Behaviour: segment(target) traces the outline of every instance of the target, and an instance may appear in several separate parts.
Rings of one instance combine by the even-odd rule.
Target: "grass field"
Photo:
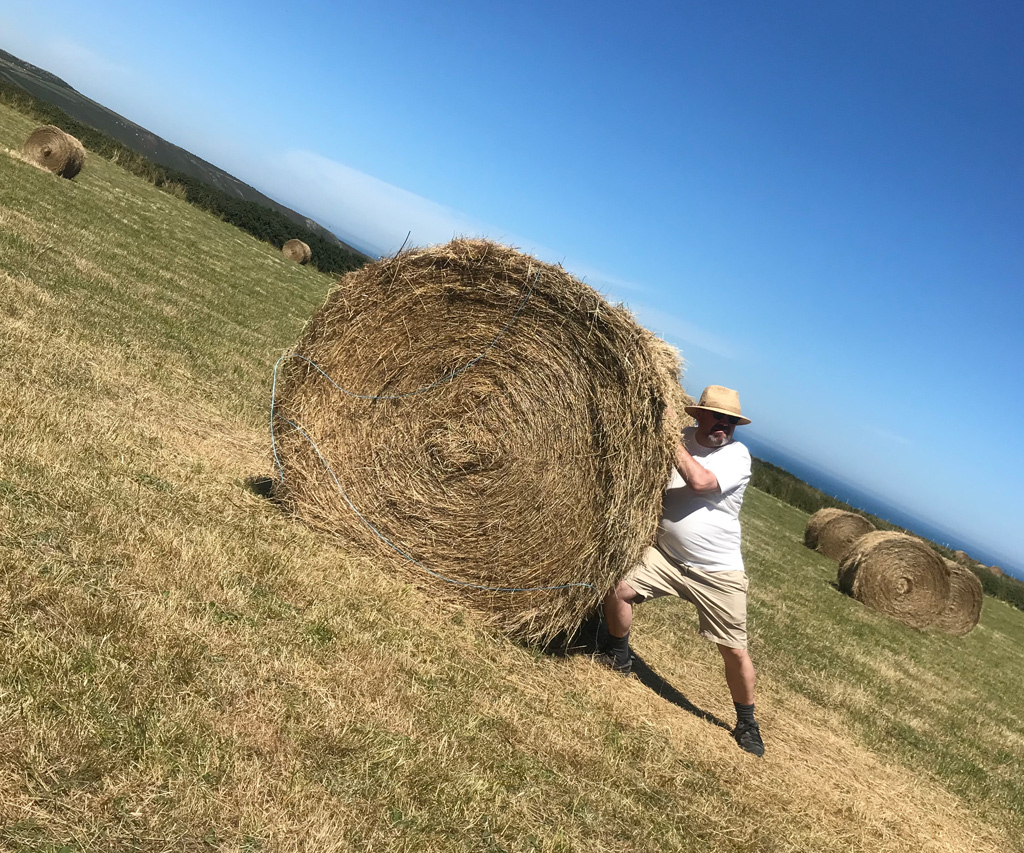
[[[325,295],[333,281],[94,156],[74,182],[57,179],[2,151],[19,147],[34,125],[16,112],[0,107],[0,557],[0,848],[15,851],[385,850],[404,851],[999,851],[1024,849],[1024,614],[986,597],[980,626],[965,638],[916,632],[863,608],[834,590],[835,565],[801,545],[806,514],[750,489],[743,516],[765,759],[741,753],[722,724],[734,721],[716,650],[694,634],[694,614],[678,601],[659,601],[638,609],[634,634],[641,679],[620,679],[579,655],[555,656],[485,632],[474,617],[321,538],[245,488],[246,477],[271,474],[267,418],[271,366]]]

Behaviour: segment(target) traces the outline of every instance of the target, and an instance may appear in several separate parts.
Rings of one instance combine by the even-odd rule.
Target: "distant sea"
[[[753,455],[785,470],[814,487],[837,499],[932,541],[955,550],[964,550],[974,559],[986,565],[995,565],[1016,578],[1024,580],[1024,569],[1008,563],[1006,559],[966,539],[961,535],[914,515],[910,512],[817,467],[810,461],[791,454],[747,432],[737,438],[747,445]]]

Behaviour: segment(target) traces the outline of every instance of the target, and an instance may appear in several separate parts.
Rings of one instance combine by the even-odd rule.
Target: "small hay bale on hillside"
[[[967,566],[974,562],[964,550],[955,550],[953,553],[953,559],[959,564]]]
[[[287,258],[300,264],[306,264],[312,259],[312,253],[310,247],[302,241],[297,239],[290,239],[282,246],[282,252]]]
[[[945,609],[950,591],[949,571],[941,557],[920,539],[903,533],[876,530],[860,537],[839,565],[838,580],[840,589],[871,608],[916,628],[925,628],[932,624]]]
[[[865,534],[875,530],[875,526],[866,518],[856,513],[848,512],[842,512],[829,518],[819,532],[817,540],[817,550],[825,556],[838,561],[844,558],[856,540]]]
[[[806,524],[804,540],[806,546],[812,549],[816,549],[821,531],[829,521],[846,511],[833,507],[827,507],[817,511],[810,516]]]
[[[944,559],[950,574],[950,592],[946,607],[936,620],[930,627],[934,629],[958,636],[966,635],[978,624],[982,608],[983,590],[981,582],[975,573],[953,561]]]
[[[26,158],[55,174],[72,180],[81,170],[85,160],[85,149],[79,140],[55,126],[47,125],[35,129],[23,145],[22,152]]]
[[[457,599],[481,612],[496,629],[525,640],[542,641],[576,625],[635,563],[653,538],[678,432],[664,415],[668,399],[679,413],[691,401],[678,385],[679,359],[624,311],[562,269],[490,241],[459,239],[446,245],[410,250],[346,274],[308,324],[292,355],[282,362],[275,408],[282,499],[313,525],[359,547],[389,557],[391,568],[445,599]]]

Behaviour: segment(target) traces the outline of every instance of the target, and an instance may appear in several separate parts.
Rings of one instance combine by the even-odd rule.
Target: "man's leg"
[[[723,658],[727,683],[736,708],[737,720],[733,735],[742,749],[760,757],[764,754],[764,746],[754,714],[755,671],[747,650],[718,644],[719,650]]]
[[[719,650],[723,658],[727,683],[735,704],[750,705],[754,704],[755,671],[749,655],[746,649],[736,648],[718,644]]]
[[[636,591],[625,581],[621,581],[613,590],[606,595],[603,605],[604,618],[610,634],[615,637],[627,637],[630,630],[633,617],[633,602],[637,596]]]
[[[608,646],[605,653],[608,657],[608,665],[620,672],[628,673],[631,667],[628,640],[633,617],[633,601],[638,597],[636,592],[626,581],[622,581],[606,595],[603,604],[605,626],[608,632]]]

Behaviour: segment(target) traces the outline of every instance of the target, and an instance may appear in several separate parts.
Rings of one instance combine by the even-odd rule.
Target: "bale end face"
[[[77,138],[52,125],[46,125],[34,130],[23,145],[22,152],[29,160],[61,177],[71,179],[78,175],[85,163],[85,148]]]
[[[316,527],[387,558],[389,568],[446,598],[457,598],[483,613],[495,628],[528,641],[543,641],[575,627],[637,560],[653,538],[677,434],[665,421],[666,402],[678,384],[679,366],[631,316],[561,269],[486,240],[457,240],[446,245],[408,251],[364,266],[343,278],[308,325],[277,384],[277,445],[288,503]],[[285,422],[299,425],[314,444]]]
[[[915,628],[922,629],[936,621],[946,607],[950,591],[949,571],[940,556],[919,538],[896,532],[874,531],[860,537],[839,565],[838,578],[840,589],[871,608]]]
[[[290,239],[282,246],[282,252],[287,258],[300,264],[306,264],[312,259],[312,253],[310,247],[302,241],[297,239]]]
[[[974,572],[950,560],[944,560],[950,576],[950,591],[946,607],[930,628],[958,636],[964,636],[976,627],[980,619],[983,597],[983,590],[981,582]]]
[[[874,525],[866,518],[856,513],[846,512],[841,512],[830,517],[821,529],[818,535],[817,546],[818,551],[831,559],[841,561],[848,553],[856,540],[867,533],[875,530]]]
[[[833,507],[827,507],[819,510],[810,516],[805,528],[804,540],[805,544],[808,548],[815,549],[818,547],[818,542],[821,532],[827,523],[834,518],[842,514],[844,510]]]

